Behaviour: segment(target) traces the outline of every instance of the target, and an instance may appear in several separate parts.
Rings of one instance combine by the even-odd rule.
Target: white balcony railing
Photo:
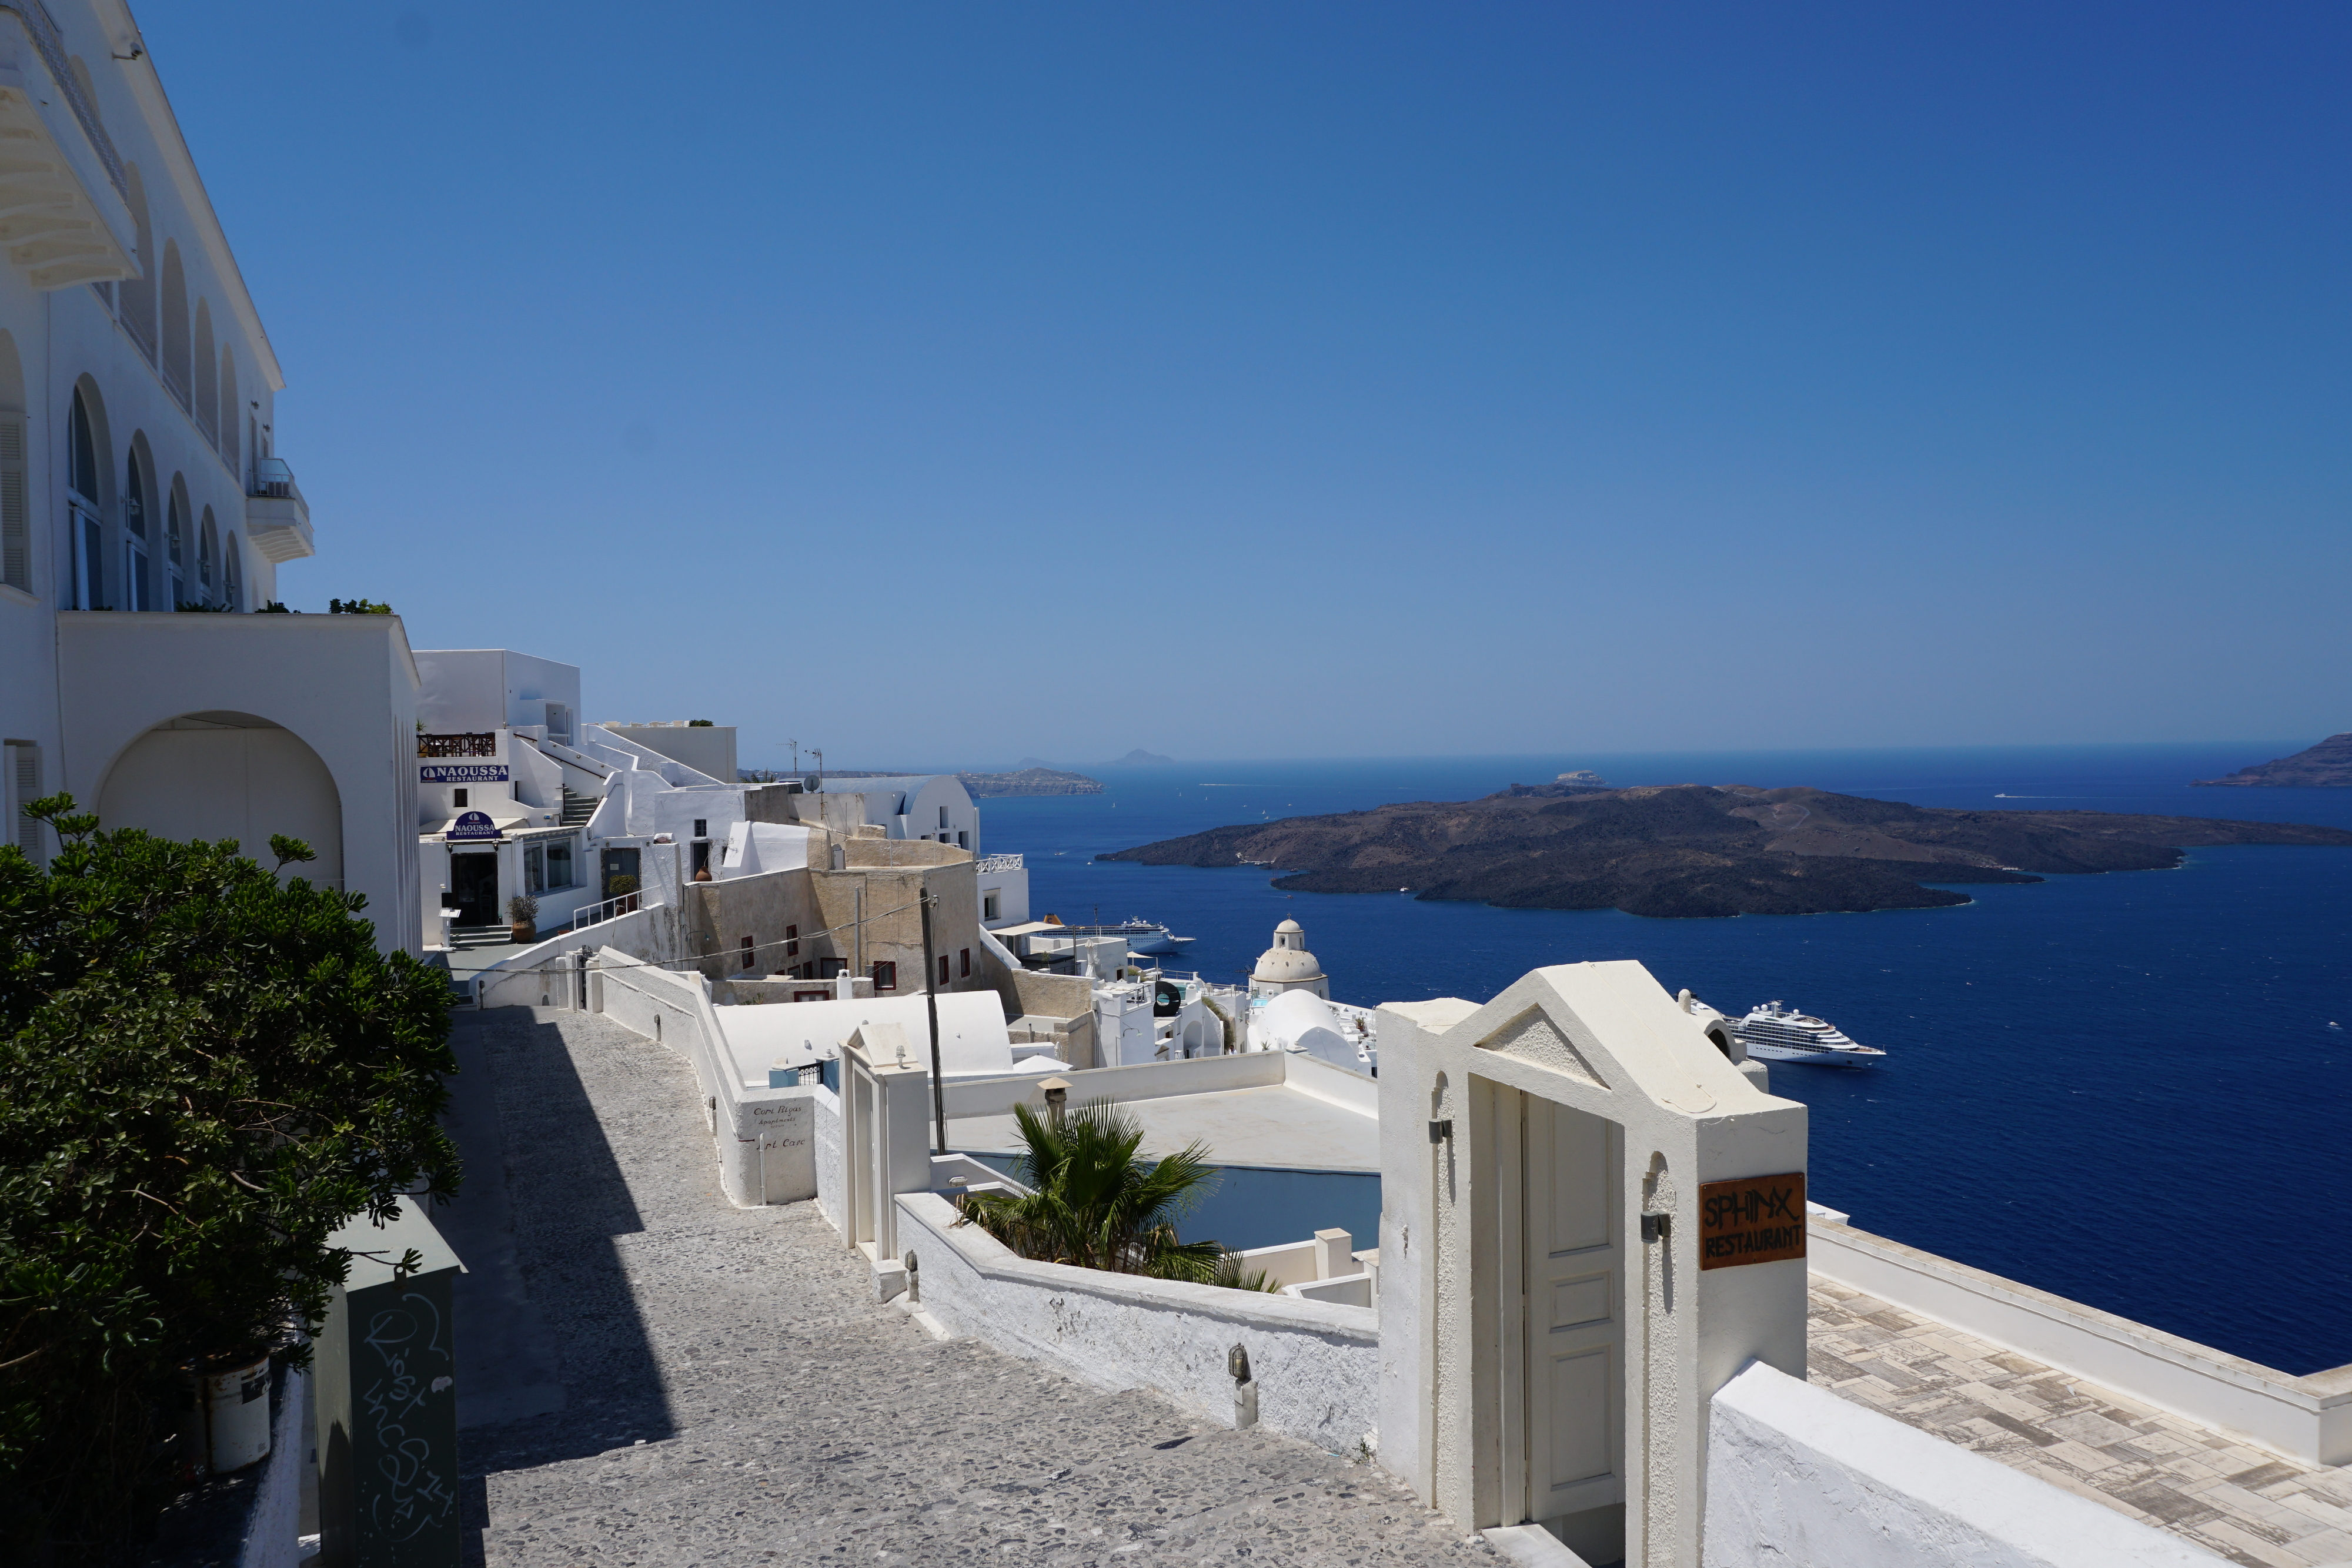
[[[976,871],[982,874],[999,874],[1024,870],[1024,856],[1019,853],[1007,854],[993,854],[979,857],[976,862]]]

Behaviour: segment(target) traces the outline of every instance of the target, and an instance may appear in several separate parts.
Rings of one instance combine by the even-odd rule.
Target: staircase
[[[453,925],[451,935],[451,946],[458,950],[511,944],[511,929],[505,925],[482,925],[475,926]]]
[[[562,789],[562,807],[560,820],[562,826],[572,827],[585,825],[601,804],[601,797],[578,794],[565,785]]]

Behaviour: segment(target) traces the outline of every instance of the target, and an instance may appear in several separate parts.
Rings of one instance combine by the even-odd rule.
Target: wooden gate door
[[[1523,1096],[1524,1229],[1527,1518],[1545,1522],[1624,1500],[1625,1407],[1624,1365],[1625,1261],[1622,1197],[1622,1131],[1603,1118],[1531,1096]]]

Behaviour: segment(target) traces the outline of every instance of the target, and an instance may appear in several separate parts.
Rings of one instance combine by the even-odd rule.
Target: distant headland
[[[2299,753],[2248,768],[2220,779],[2194,780],[2194,785],[2205,787],[2298,787],[2352,788],[2352,731],[2331,736]]]
[[[2176,868],[2189,847],[2230,844],[2352,845],[2352,831],[2333,828],[2082,811],[1937,810],[1801,788],[1688,785],[1598,789],[1580,781],[1511,787],[1479,800],[1399,804],[1355,812],[1231,826],[1098,856],[1105,860],[1215,867],[1246,864],[1282,869],[1276,888],[1328,893],[1412,892],[1423,899],[1474,900],[1507,907],[1617,910],[1660,918],[1849,912],[1947,906],[1969,902],[1964,894],[1926,883],[2035,883],[2042,874]]]

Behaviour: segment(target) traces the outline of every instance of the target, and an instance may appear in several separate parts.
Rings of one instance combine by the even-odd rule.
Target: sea
[[[1266,869],[1156,867],[1094,860],[1097,854],[1215,827],[1414,800],[1460,800],[1590,768],[1612,783],[1800,785],[1937,808],[2091,810],[2352,826],[2352,789],[2191,789],[2189,782],[2301,749],[2309,738],[2246,745],[1604,754],[1206,763],[1097,769],[1105,794],[985,800],[984,850],[1026,855],[1033,915],[1076,922],[1147,917],[1196,940],[1168,966],[1237,983],[1284,918],[1298,919],[1339,1000],[1367,1005],[1448,995],[1483,1002],[1535,967],[1583,960],[1638,959],[1669,992],[1686,987],[1727,1014],[1780,998],[1889,1053],[1883,1066],[1859,1071],[1770,1064],[1772,1090],[1811,1108],[1810,1194],[1860,1227],[2298,1375],[2352,1362],[2352,1253],[2333,1228],[2352,1176],[2352,848],[2230,847],[2192,850],[2179,870],[2052,877],[2035,885],[1965,885],[1966,906],[1868,914],[1665,920],[1604,912],[1530,911],[1386,894],[1285,894]]]

